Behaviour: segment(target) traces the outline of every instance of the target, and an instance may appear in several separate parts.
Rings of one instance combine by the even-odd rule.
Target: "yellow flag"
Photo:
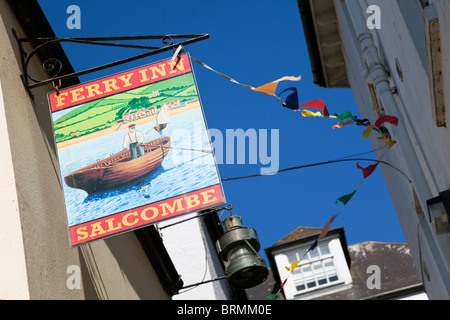
[[[363,133],[363,137],[366,139],[370,134],[375,126],[373,125],[371,125],[366,128],[368,129],[365,129]]]
[[[394,140],[389,140],[385,139],[384,142],[388,145],[389,149],[397,142]]]
[[[314,112],[307,110],[302,110],[301,113],[304,117],[323,117],[321,113],[319,112]]]
[[[294,261],[296,262],[292,262],[290,269],[289,267],[286,267],[287,270],[292,272],[297,266],[298,265],[300,261]]]

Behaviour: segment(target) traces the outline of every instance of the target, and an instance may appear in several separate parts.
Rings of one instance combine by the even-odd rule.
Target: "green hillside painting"
[[[122,121],[125,114],[136,112],[141,109],[145,109],[154,108],[156,112],[161,108],[163,104],[178,100],[180,104],[194,99],[198,99],[198,95],[192,73],[182,75],[128,91],[89,102],[73,108],[54,113],[56,120],[53,121],[56,143],[65,141],[112,127]],[[151,94],[157,92],[156,96]]]

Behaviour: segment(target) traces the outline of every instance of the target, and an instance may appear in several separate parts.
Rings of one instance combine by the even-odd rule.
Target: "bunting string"
[[[360,119],[347,110],[339,113],[330,114],[325,102],[321,99],[317,99],[299,104],[299,100],[297,88],[293,87],[289,87],[277,95],[276,92],[278,84],[283,81],[299,81],[302,76],[285,76],[272,82],[256,87],[240,83],[232,78],[215,70],[201,61],[191,57],[193,61],[210,70],[229,81],[251,90],[273,96],[285,107],[299,113],[306,118],[315,117],[337,119],[339,122],[332,126],[332,129],[340,129],[346,126],[353,124],[366,127],[362,134],[363,138],[367,139],[373,131],[379,134],[378,139],[384,141],[389,150],[396,142],[391,136],[390,132],[384,124],[388,123],[394,126],[398,126],[398,120],[395,116],[387,115],[380,116],[373,125],[368,119]],[[325,238],[329,231],[332,224],[354,196],[363,183],[376,169],[380,163],[391,165],[381,160],[385,154],[385,153],[373,164],[366,167],[362,167],[359,162],[355,166],[362,171],[363,179],[353,191],[340,197],[336,201],[336,205],[339,201],[342,205],[338,211],[327,222],[314,242],[300,258],[298,261],[292,262],[290,266],[285,266],[289,273],[282,283],[277,282],[272,290],[272,294],[266,297],[272,300],[276,300],[279,294],[296,268],[298,268],[303,258],[317,247],[319,241]],[[277,171],[276,173],[289,170],[342,161],[350,161],[356,159],[340,159],[326,162],[289,168]],[[261,174],[239,177],[222,179],[222,181],[233,180],[263,175]],[[287,94],[285,101],[279,96],[283,94]],[[410,181],[411,181],[405,174],[398,169],[393,167],[399,171]],[[177,50],[173,57],[178,55],[181,50]]]
[[[279,79],[269,83],[267,83],[256,88],[250,85],[242,84],[230,77],[226,75],[215,70],[209,66],[202,62],[192,57],[191,58],[192,60],[204,67],[212,71],[229,81],[242,86],[248,89],[273,96],[284,105],[284,101],[278,96],[276,94],[276,90],[279,82],[284,81],[299,81],[301,78],[301,76],[285,76]]]
[[[325,238],[329,231],[331,225],[343,210],[347,204],[353,197],[366,179],[374,172],[380,162],[382,162],[381,158],[382,159],[386,153],[386,150],[381,156],[379,160],[374,164],[370,165],[366,167],[362,167],[359,162],[356,165],[357,168],[362,170],[363,179],[354,190],[350,193],[342,196],[336,200],[336,203],[341,202],[342,205],[335,215],[331,217],[322,229],[322,230],[318,237],[305,253],[301,256],[299,260],[292,262],[289,267],[285,267],[288,272],[288,275],[282,283],[276,283],[272,291],[271,295],[266,297],[271,300],[276,300],[279,296],[279,294],[296,268],[299,267],[301,262],[308,252],[313,251],[317,246],[320,241]]]

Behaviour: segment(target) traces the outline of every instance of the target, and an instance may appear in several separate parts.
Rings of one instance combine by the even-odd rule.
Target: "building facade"
[[[0,69],[0,128],[1,134],[0,151],[2,178],[0,182],[0,200],[2,204],[0,228],[0,300],[47,300],[54,299],[73,300],[94,299],[126,300],[213,299],[245,299],[245,295],[234,292],[225,281],[197,286],[201,290],[189,290],[190,296],[182,294],[184,285],[224,276],[223,264],[218,258],[214,244],[221,231],[205,217],[172,226],[164,225],[146,227],[71,248],[65,212],[63,195],[47,94],[54,91],[58,83],[50,83],[31,88],[27,85],[23,61],[41,42],[35,41],[21,41],[21,39],[54,38],[55,35],[37,1],[11,1],[0,1],[0,38],[2,42]],[[55,44],[38,51],[29,62],[25,72],[34,79],[47,80],[53,75],[43,67],[48,59],[55,58],[61,62],[63,75],[75,73],[60,44]],[[62,81],[62,88],[80,83],[77,77]],[[193,264],[186,270],[184,261],[189,261]],[[189,237],[181,242],[181,235]]]
[[[314,81],[319,86],[331,88],[351,87],[362,118],[369,119],[373,124],[382,114],[398,117],[398,126],[389,126],[389,130],[396,143],[382,159],[400,169],[407,177],[400,175],[387,166],[380,166],[401,225],[429,299],[450,299],[450,230],[447,224],[449,209],[444,210],[442,203],[446,205],[450,186],[450,136],[448,130],[450,115],[445,103],[449,101],[450,83],[450,67],[448,60],[450,53],[449,25],[450,21],[450,8],[447,0],[299,0],[298,4],[311,62]],[[382,142],[375,137],[369,137],[374,150],[382,147]],[[379,160],[383,151],[377,151],[376,155]]]

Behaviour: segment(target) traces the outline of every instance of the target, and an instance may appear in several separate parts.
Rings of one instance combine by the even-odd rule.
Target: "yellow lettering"
[[[115,90],[119,90],[120,89],[116,84],[116,79],[111,79],[103,81],[103,83],[105,87],[105,93],[108,92]]]
[[[130,80],[130,79],[133,75],[133,73],[130,73],[124,76],[119,76],[118,79],[122,80],[124,83],[123,87],[127,87],[132,85],[129,80]]]
[[[181,58],[179,62],[178,60],[178,64],[175,60],[173,63],[169,62],[171,68],[169,69],[171,70],[170,73],[176,73],[177,71],[176,69],[183,71],[184,69],[184,63],[183,65],[184,58]],[[173,64],[176,64],[176,68],[174,68]]]
[[[99,84],[93,84],[91,85],[87,85],[86,88],[88,92],[87,97],[88,98],[94,97],[96,95],[100,95],[103,93],[99,90],[100,86]]]
[[[72,90],[70,91],[72,95],[72,102],[74,102],[85,99],[85,96],[80,94],[85,89],[81,88],[77,88],[79,89]]]
[[[141,212],[141,218],[144,220],[153,220],[157,216],[159,212],[157,208],[151,207],[149,207],[145,209]],[[153,215],[151,217],[147,217],[146,214],[149,210],[153,211]]]
[[[144,70],[140,70],[139,72],[141,75],[141,82],[145,82],[150,80],[147,76],[147,69],[142,69]]]
[[[78,235],[77,240],[80,241],[86,239],[88,236],[88,234],[86,230],[88,228],[85,226],[78,228],[76,232]]]
[[[162,212],[161,216],[165,216],[169,214],[169,213],[173,214],[175,211],[178,212],[185,209],[182,206],[182,199],[178,199],[174,201],[172,206],[167,202],[161,204],[160,206],[162,210]],[[169,211],[168,213],[166,210],[166,209]]]
[[[108,224],[108,232],[116,230],[121,228],[122,226],[120,222],[119,221],[115,227],[114,227],[113,223],[115,219],[116,218],[112,218],[104,221]]]
[[[137,223],[139,219],[137,218],[138,214],[138,212],[130,212],[132,213],[127,213],[127,214],[123,216],[122,220],[122,224],[126,226],[130,226],[135,224]],[[134,216],[136,217],[131,223],[128,219],[129,216]]]
[[[64,97],[67,96],[68,96],[68,92],[63,92],[65,93],[61,93],[58,95],[56,95],[57,100],[57,104],[56,107],[59,107],[63,105],[64,103]]]
[[[165,76],[166,74],[165,68],[166,64],[165,63],[158,66],[162,69],[158,69],[158,67],[151,67],[150,69],[152,72],[152,78],[150,79],[155,79],[159,77],[156,75],[156,71],[160,76]]]
[[[197,206],[200,205],[200,201],[198,199],[198,195],[194,195],[196,194],[189,196],[183,198],[186,200],[187,204],[186,209],[189,209]]]
[[[211,194],[209,193],[215,193],[215,189],[210,189],[212,190],[206,190],[208,191],[201,192],[201,194],[203,198],[203,204],[207,204],[212,202],[217,201],[217,198]]]
[[[93,224],[91,224],[92,230],[90,236],[91,237],[96,236],[98,234],[102,234],[106,232],[101,226],[102,221],[101,223],[101,221]]]

